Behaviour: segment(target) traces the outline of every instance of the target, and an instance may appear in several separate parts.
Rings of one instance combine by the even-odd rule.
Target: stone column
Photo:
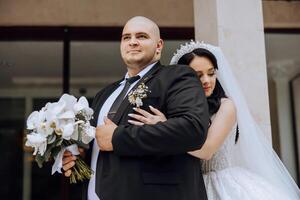
[[[292,177],[296,180],[297,176],[296,167],[296,158],[294,140],[292,119],[291,100],[290,86],[289,83],[292,78],[297,74],[300,73],[300,67],[293,61],[286,61],[274,62],[269,64],[268,66],[271,77],[275,81],[276,87],[277,104],[278,118],[279,135],[280,147],[281,151],[280,156],[283,162],[288,169]]]
[[[271,132],[269,108],[267,78],[266,68],[265,47],[263,21],[262,4],[261,0],[211,0],[194,0],[194,12],[195,32],[196,40],[203,41],[220,46],[232,67],[232,69],[243,91],[249,107],[252,114],[267,136],[271,139]]]

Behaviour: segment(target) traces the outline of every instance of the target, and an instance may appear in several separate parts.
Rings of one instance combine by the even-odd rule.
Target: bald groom
[[[125,25],[122,33],[120,49],[122,58],[127,67],[127,72],[122,79],[102,89],[95,97],[93,102],[94,118],[92,125],[97,126],[96,137],[92,151],[91,166],[96,173],[89,182],[86,197],[91,200],[97,199],[106,200],[206,200],[206,193],[201,171],[200,162],[198,158],[188,155],[186,152],[201,148],[206,138],[207,129],[209,119],[206,99],[200,83],[195,73],[190,67],[177,65],[169,66],[164,66],[159,62],[164,44],[157,24],[145,17],[138,16],[130,19]],[[167,121],[151,125],[136,126],[128,123],[130,113],[135,113],[134,109],[135,105],[129,103],[127,94],[142,84],[146,85],[150,91],[143,100],[142,108],[150,112],[149,107],[150,105],[162,111],[167,116]],[[73,161],[63,163],[67,176],[71,173],[70,169]]]

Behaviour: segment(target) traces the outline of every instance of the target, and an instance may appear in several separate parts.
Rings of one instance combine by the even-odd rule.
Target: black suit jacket
[[[151,92],[143,101],[143,109],[149,110],[149,105],[151,105],[164,113],[168,120],[165,122],[160,122],[155,125],[136,126],[128,124],[128,114],[134,112],[133,107],[128,101],[126,96],[113,120],[118,126],[115,130],[112,138],[113,148],[113,152],[106,152],[100,151],[97,163],[96,178],[96,192],[101,200],[164,200],[168,199],[177,200],[207,200],[206,193],[201,171],[201,164],[199,159],[189,155],[186,152],[198,149],[202,146],[206,138],[209,118],[206,98],[196,73],[190,67],[177,65],[169,66],[163,66],[158,63],[135,85],[134,89],[143,82],[147,85]],[[97,119],[102,106],[111,93],[119,86],[120,80],[105,88],[97,94],[94,100],[93,107],[95,111],[94,120],[92,124],[96,126]]]

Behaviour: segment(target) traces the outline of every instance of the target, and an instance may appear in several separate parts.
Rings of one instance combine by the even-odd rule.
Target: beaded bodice
[[[232,166],[233,162],[232,163],[232,158],[234,149],[235,141],[236,129],[237,125],[234,125],[231,131],[225,140],[223,144],[220,148],[213,156],[210,160],[203,160],[202,163],[202,170],[203,174],[207,173],[211,171],[216,171],[224,169]]]

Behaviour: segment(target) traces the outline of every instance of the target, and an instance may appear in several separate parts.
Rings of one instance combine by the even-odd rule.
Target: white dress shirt
[[[99,200],[99,198],[96,193],[95,190],[95,184],[96,170],[97,160],[99,152],[99,147],[97,143],[98,142],[94,142],[92,152],[91,164],[91,168],[94,172],[89,182],[88,191],[88,200]],[[117,97],[121,92],[123,89],[125,85],[125,78],[129,77],[128,73],[126,73],[124,80],[120,83],[119,87],[110,95],[103,105],[99,113],[97,124],[97,126],[103,125],[104,123],[104,118],[108,113],[113,103]],[[145,68],[140,72],[136,75],[139,75],[141,79],[156,63],[153,63]],[[127,93],[137,84],[138,80],[131,84],[131,85]]]

